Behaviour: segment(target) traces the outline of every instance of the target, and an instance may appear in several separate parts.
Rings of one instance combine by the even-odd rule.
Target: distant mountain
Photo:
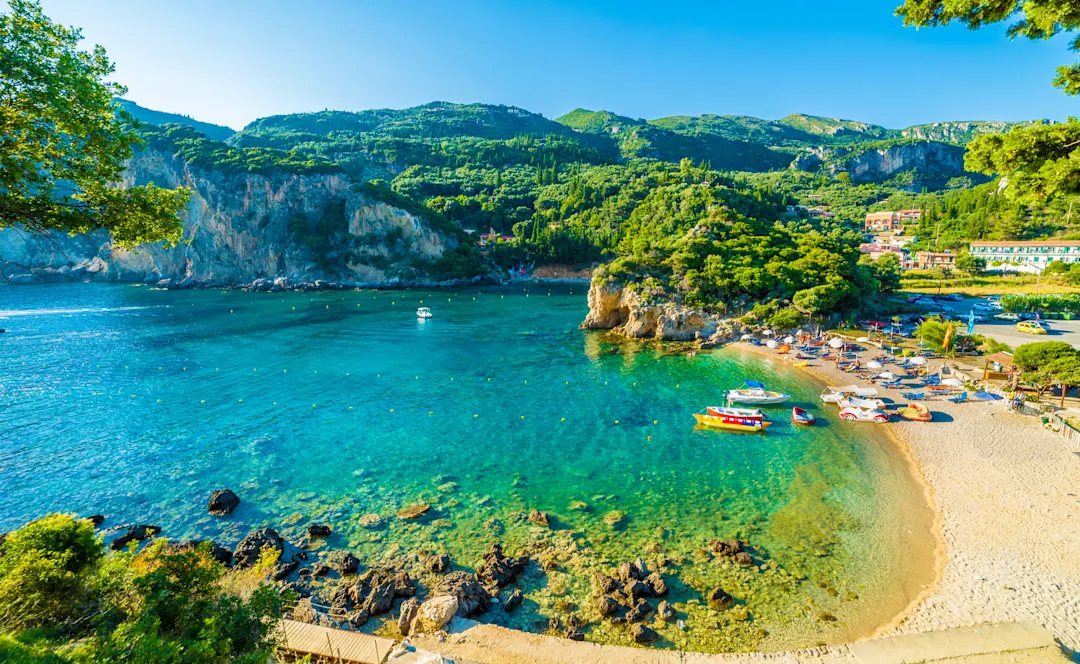
[[[844,141],[871,140],[882,140],[895,137],[895,132],[880,126],[856,121],[799,114],[793,114],[778,120],[780,124],[811,134],[826,137],[837,138]]]
[[[183,115],[153,110],[141,106],[129,100],[123,99],[117,99],[117,103],[138,120],[145,123],[154,125],[177,124],[193,128],[212,139],[220,141],[224,141],[234,134],[235,130],[224,126],[198,121]]]

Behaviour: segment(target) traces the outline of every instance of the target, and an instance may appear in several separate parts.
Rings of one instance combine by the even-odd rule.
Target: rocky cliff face
[[[736,340],[743,332],[741,326],[735,321],[675,303],[648,304],[637,291],[614,285],[599,285],[594,279],[588,294],[589,313],[581,325],[583,329],[607,329],[633,339],[648,339],[668,341],[696,341],[711,345]]]
[[[901,172],[915,170],[929,175],[953,177],[964,174],[963,148],[931,141],[908,142],[875,149],[858,150],[831,166],[832,172],[848,171],[855,182],[881,181]]]
[[[132,281],[165,281],[169,285],[236,286],[260,280],[284,285],[323,282],[378,284],[426,280],[425,267],[457,245],[457,238],[434,231],[420,218],[372,197],[342,175],[264,175],[197,170],[170,155],[149,149],[134,156],[123,178],[129,187],[150,182],[166,187],[187,186],[193,193],[184,221],[184,241],[173,248],[147,244],[130,251],[113,247],[107,232],[71,237],[59,234],[38,238],[18,229],[0,230],[0,270],[11,283],[75,280]]]

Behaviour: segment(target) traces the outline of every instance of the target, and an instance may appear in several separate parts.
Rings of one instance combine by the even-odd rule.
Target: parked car
[[[987,301],[992,302],[1000,302],[1001,296],[999,295],[991,295],[986,298]]]
[[[1036,321],[1027,320],[1017,323],[1016,327],[1017,331],[1023,332],[1035,335],[1044,335],[1048,333],[1048,328]]]
[[[1020,312],[1018,315],[1020,319],[1026,321],[1033,321],[1038,319],[1039,315],[1034,312]]]
[[[936,306],[937,302],[930,298],[925,297],[921,297],[916,299],[911,303],[920,306]]]
[[[939,320],[942,322],[946,322],[952,320],[952,316],[948,313],[942,312],[930,312],[925,315],[923,319],[932,319]]]
[[[860,327],[867,328],[874,328],[879,330],[888,327],[888,324],[879,321],[867,320],[859,321]]]
[[[889,421],[889,415],[881,410],[860,408],[852,406],[841,409],[839,414],[840,418],[847,421],[870,421],[878,423],[885,423]]]
[[[956,302],[962,301],[963,297],[957,293],[949,293],[951,294],[946,294],[939,296],[939,299],[944,300]]]
[[[1002,311],[1002,306],[996,302],[979,302],[974,304],[972,308],[977,311],[982,311],[993,312]]]
[[[974,319],[977,322],[984,322],[988,320],[987,314],[972,310],[969,314],[969,317]]]
[[[994,314],[993,318],[996,320],[1017,322],[1021,320],[1020,315],[1016,313],[1006,312]]]

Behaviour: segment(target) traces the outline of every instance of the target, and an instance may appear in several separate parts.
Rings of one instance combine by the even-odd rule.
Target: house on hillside
[[[1015,272],[1039,273],[1054,260],[1069,263],[1080,262],[1080,241],[1056,240],[1046,241],[1020,241],[972,242],[969,246],[969,253],[973,256],[985,259],[988,269]]]
[[[926,269],[941,268],[947,271],[954,269],[957,255],[950,251],[938,252],[923,251],[915,253],[913,263],[914,269]]]
[[[922,215],[922,211],[913,209],[888,212],[873,212],[866,215],[864,228],[866,232],[900,231],[908,222],[916,222],[920,220]]]
[[[887,254],[891,254],[896,255],[902,265],[908,260],[908,254],[903,249],[886,244],[872,243],[864,243],[859,246],[859,251],[869,255],[872,260],[876,261],[883,256]]]

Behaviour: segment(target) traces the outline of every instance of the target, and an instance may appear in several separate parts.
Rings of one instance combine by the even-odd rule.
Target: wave
[[[156,306],[129,306],[125,307],[101,308],[66,308],[11,310],[0,310],[0,319],[7,318],[29,316],[68,315],[91,313],[107,313],[147,309],[160,308]]]

